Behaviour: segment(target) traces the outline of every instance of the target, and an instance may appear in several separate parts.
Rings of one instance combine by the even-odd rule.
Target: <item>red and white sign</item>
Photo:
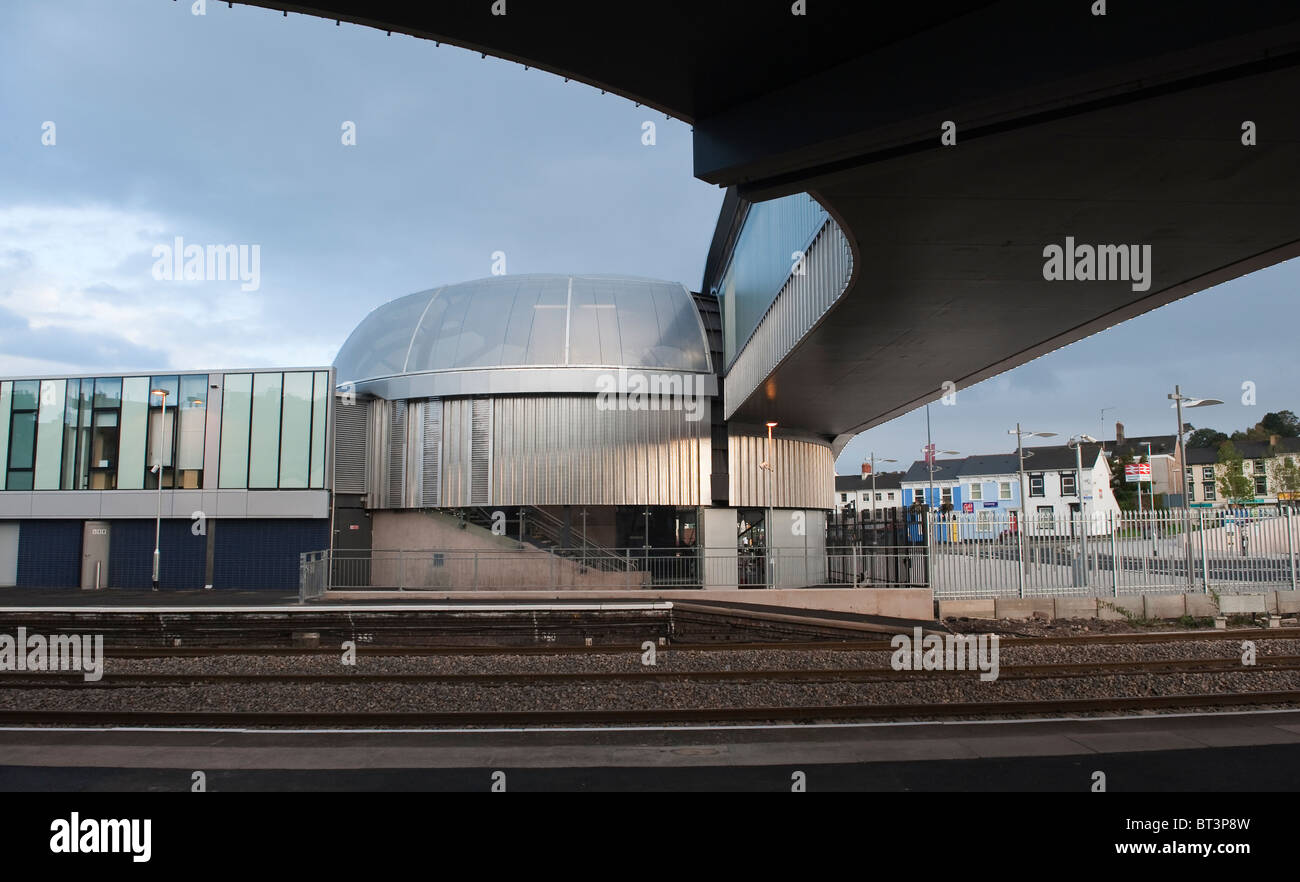
[[[1151,467],[1150,463],[1125,464],[1125,482],[1151,482]]]
[[[871,463],[867,462],[862,463],[861,472],[863,479],[870,477],[872,469]]]
[[[925,463],[929,466],[933,465],[935,461],[935,456],[936,452],[935,445],[932,443],[923,447],[924,457]]]
[[[964,513],[974,513],[974,507],[973,502],[963,502],[962,504]]]

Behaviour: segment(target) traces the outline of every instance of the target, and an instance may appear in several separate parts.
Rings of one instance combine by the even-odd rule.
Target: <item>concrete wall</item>
[[[1175,619],[1183,616],[1206,617],[1226,615],[1270,614],[1287,616],[1300,614],[1300,591],[1277,591],[1250,595],[1222,595],[1217,607],[1213,596],[1204,594],[1170,594],[1124,595],[1117,598],[1069,597],[1009,598],[941,600],[937,602],[938,619],[956,617],[1000,619],[1056,618],[1097,618],[1105,620],[1120,620],[1131,616],[1156,619]]]
[[[595,565],[584,567],[581,562],[559,557],[469,523],[462,529],[457,518],[438,511],[376,511],[372,513],[372,548],[368,583],[373,587],[425,589],[526,590],[600,588],[625,590],[645,587],[649,574],[635,570],[608,570]]]

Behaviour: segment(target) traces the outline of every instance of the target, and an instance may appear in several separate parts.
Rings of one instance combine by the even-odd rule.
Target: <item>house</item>
[[[1089,535],[1108,533],[1110,516],[1120,513],[1110,483],[1112,470],[1099,444],[1082,445],[1083,472],[1080,476],[1075,449],[1066,445],[1024,447],[1025,505],[1021,501],[1019,458],[1015,452],[936,461],[932,482],[929,467],[923,460],[915,462],[901,481],[904,506],[925,503],[950,517],[959,526],[952,539],[995,539],[1010,529],[1027,511],[1030,532],[1072,533],[1082,502],[1086,501]],[[946,529],[939,539],[948,537]]]
[[[873,500],[873,483],[870,475],[836,475],[835,480],[835,511],[837,515],[859,513],[862,520],[874,518],[878,520],[888,518],[891,510],[895,512],[903,508],[901,485],[904,472],[882,472],[875,475]]]
[[[1287,460],[1300,466],[1300,438],[1284,438],[1273,434],[1268,441],[1238,441],[1232,442],[1243,459],[1243,473],[1254,481],[1254,498],[1247,504],[1258,505],[1271,505],[1291,501],[1289,493],[1279,491],[1278,471]],[[1185,477],[1189,506],[1200,508],[1226,507],[1230,501],[1222,499],[1218,481],[1225,471],[1225,466],[1218,463],[1218,447],[1208,448],[1188,448]]]
[[[1130,437],[1125,435],[1123,423],[1116,422],[1115,441],[1109,443],[1104,453],[1112,462],[1112,471],[1116,470],[1115,464],[1126,456],[1136,464],[1149,456],[1151,468],[1151,483],[1143,482],[1143,493],[1164,494],[1167,500],[1182,493],[1176,438],[1174,434]]]

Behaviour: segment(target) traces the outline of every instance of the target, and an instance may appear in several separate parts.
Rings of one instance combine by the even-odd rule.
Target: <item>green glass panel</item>
[[[221,447],[219,473],[219,487],[223,489],[247,488],[252,374],[225,375],[223,397],[221,402],[222,414]]]
[[[279,475],[279,487],[287,489],[307,489],[310,469],[313,392],[313,374],[309,372],[284,373],[282,403]]]
[[[281,397],[283,375],[279,373],[260,373],[254,375],[253,388],[253,403],[250,440],[249,488],[275,489],[278,485]]]
[[[122,386],[117,489],[143,489],[146,464],[146,441],[148,421],[150,379],[146,377],[131,377],[123,379]]]
[[[331,398],[331,391],[329,385],[329,372],[324,371],[315,373],[312,419],[312,438],[310,488],[324,488],[326,442],[327,438],[326,432],[329,402]]]
[[[38,425],[34,490],[58,490],[60,485],[63,442],[63,428],[67,380],[45,380],[40,383],[41,389]]]

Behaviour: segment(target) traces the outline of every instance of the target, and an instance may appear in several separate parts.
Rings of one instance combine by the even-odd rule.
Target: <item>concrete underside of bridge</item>
[[[1092,2],[927,2],[911,4],[807,3],[807,16],[793,16],[790,4],[663,2],[508,2],[503,16],[482,0],[421,5],[345,0],[250,4],[340,19],[471,48],[596,85],[694,124],[696,176],[756,200],[810,191],[841,224],[855,253],[854,274],[846,293],[738,410],[737,420],[773,420],[845,442],[850,436],[938,397],[946,381],[960,389],[1163,304],[1300,253],[1300,10],[1294,0],[1153,0],[1139,4],[1110,3],[1106,15],[1092,15]],[[1076,244],[1150,247],[1149,279],[1104,281],[1046,280],[1044,248]],[[943,122],[955,123],[955,144],[941,144]],[[1242,143],[1245,122],[1254,123],[1255,143]]]

